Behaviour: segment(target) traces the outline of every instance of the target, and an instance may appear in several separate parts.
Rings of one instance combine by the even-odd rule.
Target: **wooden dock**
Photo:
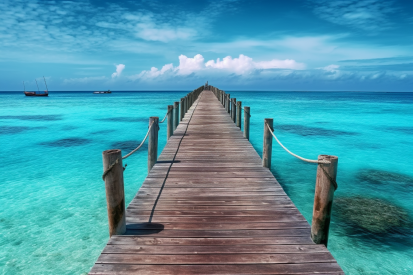
[[[184,118],[168,141],[157,162],[148,175],[139,191],[126,210],[126,234],[112,236],[89,274],[314,274],[345,274],[324,245],[314,243],[310,236],[310,226],[283,190],[268,168],[262,167],[262,160],[231,118],[212,91],[203,91],[186,114]]]

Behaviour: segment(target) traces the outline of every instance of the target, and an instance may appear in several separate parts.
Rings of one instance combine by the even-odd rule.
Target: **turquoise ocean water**
[[[111,94],[95,95],[90,92],[56,92],[45,98],[26,97],[21,93],[0,93],[1,180],[0,185],[0,274],[80,274],[88,272],[108,240],[107,217],[104,184],[101,178],[102,170],[101,151],[119,147],[125,153],[137,146],[147,131],[149,116],[164,116],[168,105],[184,96],[186,91],[174,92],[115,92]],[[280,92],[228,92],[251,108],[251,142],[261,155],[262,147],[263,118],[274,118],[275,133],[288,149],[304,157],[316,159],[318,154],[333,154],[339,157],[336,198],[350,204],[360,204],[360,200],[367,199],[375,228],[346,218],[354,209],[336,207],[331,225],[329,249],[347,274],[413,274],[413,198],[413,93]],[[316,166],[302,162],[289,155],[274,142],[272,171],[307,220],[311,222]],[[130,201],[137,192],[147,173],[147,151],[145,147],[126,160],[125,181],[126,202]],[[166,127],[160,127],[160,150],[166,143]]]

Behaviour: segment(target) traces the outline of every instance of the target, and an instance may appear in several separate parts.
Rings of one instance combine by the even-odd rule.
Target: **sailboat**
[[[46,81],[44,77],[45,76],[43,76],[46,88],[46,91],[44,93],[40,93],[39,88],[37,82],[37,80],[35,79],[37,87],[38,87],[38,93],[34,92],[30,92],[26,91],[24,81],[23,82],[25,92],[24,90],[25,97],[26,96],[48,96],[48,90]]]

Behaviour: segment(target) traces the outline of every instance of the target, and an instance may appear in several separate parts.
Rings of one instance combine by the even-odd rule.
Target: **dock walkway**
[[[262,166],[262,160],[250,143],[232,121],[229,115],[211,91],[203,91],[185,116],[167,143],[155,165],[150,172],[139,191],[126,210],[127,234],[112,236],[89,274],[313,274],[344,274],[336,261],[324,245],[314,244],[310,237],[310,225],[300,213],[269,170]]]

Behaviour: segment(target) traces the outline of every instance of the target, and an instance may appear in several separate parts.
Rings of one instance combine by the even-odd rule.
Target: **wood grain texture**
[[[228,103],[229,96],[212,86],[210,91],[195,90],[185,97],[188,104],[188,109],[134,198],[126,210],[126,234],[112,236],[89,274],[344,274],[336,261],[324,245],[315,244],[311,239],[309,225],[268,169],[262,166],[262,160],[235,123],[222,102]],[[181,99],[181,107],[186,108],[185,103]]]

